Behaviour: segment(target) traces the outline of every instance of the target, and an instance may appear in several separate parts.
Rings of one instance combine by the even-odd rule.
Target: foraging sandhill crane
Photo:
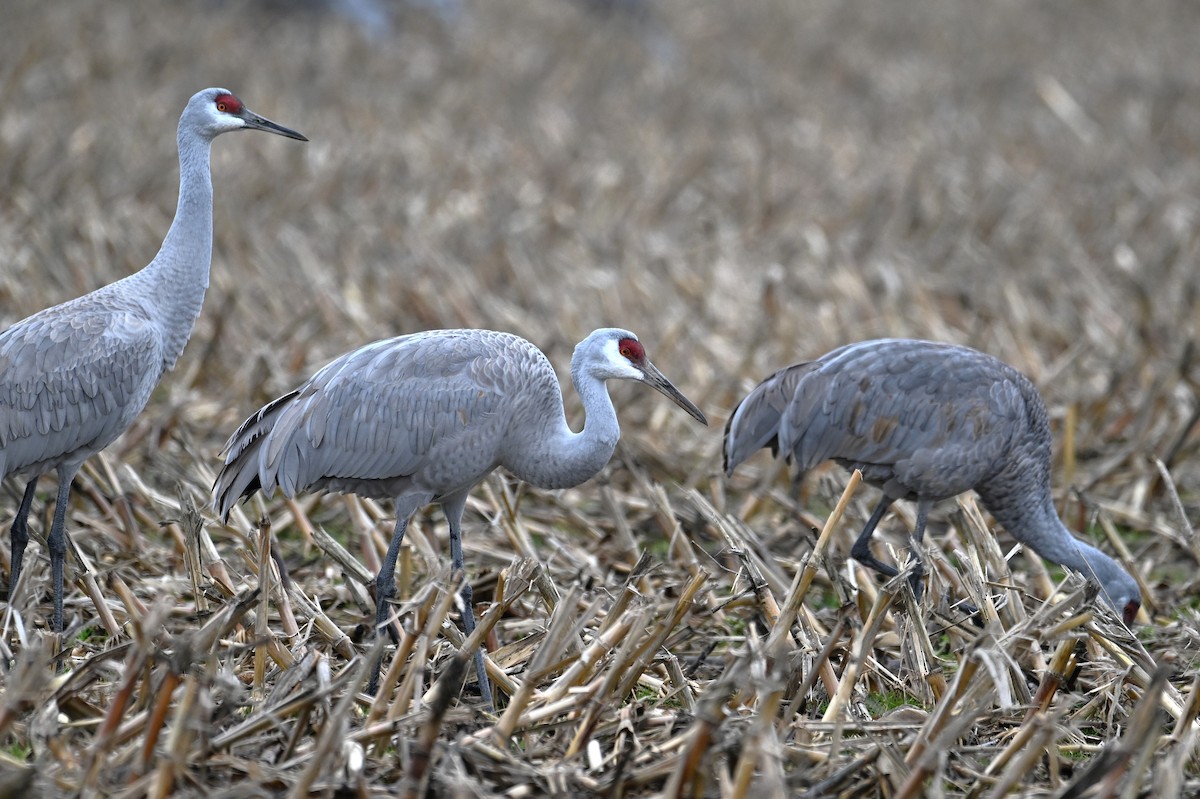
[[[10,600],[20,574],[28,537],[27,522],[39,477],[53,470],[58,476],[57,499],[48,543],[54,595],[53,630],[63,630],[63,572],[65,552],[65,518],[71,483],[84,461],[113,442],[141,412],[163,373],[174,366],[193,330],[209,280],[213,232],[210,146],[216,135],[235,130],[260,130],[307,142],[304,136],[255,114],[227,89],[210,88],[193,95],[178,123],[180,186],[176,215],[156,257],[140,271],[85,295],[34,314],[0,333],[0,479],[12,475],[29,478],[11,528]]]
[[[605,384],[608,379],[638,380],[661,392],[704,425],[706,417],[649,360],[637,336],[627,330],[610,328],[595,330],[574,348],[570,376],[587,414],[582,432],[573,432],[566,421],[561,387],[550,363],[535,345],[512,334],[474,329],[428,331],[371,343],[335,359],[300,387],[266,404],[242,424],[226,445],[225,464],[215,481],[212,504],[224,520],[237,500],[261,489],[269,494],[277,487],[289,498],[302,491],[324,489],[395,501],[397,518],[390,544],[376,579],[376,632],[387,623],[398,552],[411,516],[425,504],[441,503],[449,526],[452,565],[456,573],[463,568],[461,521],[469,492],[499,465],[536,487],[555,489],[577,486],[597,474],[609,460],[621,435],[615,410]],[[466,580],[461,590],[464,628],[468,634],[475,628],[471,586]],[[475,666],[482,696],[491,705],[491,693],[481,651],[475,652]]]
[[[761,382],[737,407],[727,423],[724,444],[724,464],[727,475],[757,450],[767,446],[794,462],[803,473],[829,458],[848,468],[861,469],[864,479],[883,490],[881,499],[852,548],[854,559],[884,574],[895,577],[898,569],[875,558],[868,543],[880,519],[895,499],[915,500],[918,508],[912,541],[921,542],[930,509],[937,502],[974,488],[989,512],[1013,537],[1047,559],[1077,571],[1097,583],[1106,602],[1130,625],[1136,616],[1142,600],[1137,582],[1118,562],[1095,547],[1075,538],[1057,517],[1050,492],[1051,436],[1044,402],[1029,379],[999,359],[966,347],[917,340],[881,339],[843,346],[813,361],[786,367]],[[918,596],[922,572],[918,556],[912,584]]]

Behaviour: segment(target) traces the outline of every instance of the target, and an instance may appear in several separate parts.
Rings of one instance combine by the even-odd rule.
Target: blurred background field
[[[214,144],[215,240],[211,286],[192,342],[136,426],[84,472],[68,526],[121,630],[104,630],[93,599],[76,587],[67,598],[74,629],[61,661],[74,676],[54,684],[42,638],[48,574],[42,547],[17,625],[7,614],[1,727],[5,774],[34,795],[394,795],[855,795],[1094,795],[1196,792],[1197,558],[1193,521],[1200,510],[1195,349],[1200,228],[1200,5],[1183,2],[684,2],[382,2],[370,20],[314,2],[47,3],[6,2],[0,93],[0,327],[141,268],[169,227],[178,184],[174,129],[187,97],[207,85],[231,88],[254,110],[310,137],[304,145],[264,136],[225,136]],[[362,651],[365,589],[321,552],[304,527],[324,527],[373,572],[391,509],[334,497],[252,502],[226,526],[200,511],[234,595],[258,586],[252,522],[266,509],[295,585],[356,643],[349,648],[314,633],[302,608],[292,635],[279,602],[250,608],[197,650],[196,630],[234,605],[208,562],[196,588],[187,564],[185,499],[203,506],[225,438],[246,415],[336,355],[373,339],[442,326],[515,331],[541,346],[564,378],[574,343],[598,326],[636,330],[656,364],[710,416],[705,430],[652,392],[614,385],[624,438],[603,476],[573,491],[541,492],[492,477],[469,506],[465,550],[481,611],[508,589],[517,549],[534,554],[579,626],[555,639],[551,598],[532,590],[505,611],[490,645],[518,681],[533,675],[539,642],[557,645],[509,739],[495,737],[470,690],[447,711],[421,695],[451,665],[452,645],[420,628],[447,589],[445,527],[437,509],[417,518],[410,590],[416,647],[389,710],[342,703]],[[1055,491],[1067,523],[1110,552],[1119,538],[1147,590],[1145,625],[1110,649],[1111,623],[1054,626],[1077,610],[1042,608],[1061,575],[1020,553],[1009,564],[1022,594],[982,633],[940,598],[914,616],[901,603],[873,629],[866,623],[879,580],[842,562],[875,500],[870,488],[855,494],[807,599],[790,648],[777,649],[779,605],[848,478],[832,465],[798,485],[764,452],[727,481],[721,474],[720,431],[734,403],[765,374],[856,339],[918,336],[969,344],[1027,372],[1046,396],[1056,437]],[[969,510],[946,503],[931,534],[951,600],[962,598],[975,557],[995,579],[996,553],[978,555]],[[643,664],[608,654],[552,703],[555,658],[623,623],[649,654]],[[861,651],[858,682],[830,720],[831,694]],[[1031,713],[1058,652],[1063,682]],[[0,496],[6,526],[22,487],[7,482]],[[902,553],[904,519],[888,518],[886,541]],[[921,659],[922,628],[932,641],[933,665]],[[286,713],[270,702],[309,697]],[[583,421],[568,389],[568,418]],[[632,571],[643,550],[652,569]]]

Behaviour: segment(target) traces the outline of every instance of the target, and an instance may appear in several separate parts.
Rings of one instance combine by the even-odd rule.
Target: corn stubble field
[[[33,545],[26,588],[4,612],[0,796],[366,796],[1191,796],[1200,790],[1197,512],[1196,275],[1200,224],[1200,8],[1191,3],[683,2],[652,4],[648,16],[608,15],[572,2],[467,3],[446,16],[397,7],[393,30],[370,35],[339,16],[255,3],[18,3],[8,3],[0,71],[0,327],[132,272],[152,258],[172,218],[177,183],[174,128],[187,97],[207,85],[230,87],[258,112],[307,134],[310,144],[239,133],[214,143],[215,247],[211,287],[193,341],[135,426],[78,477],[67,525],[79,554],[68,561],[67,631],[56,660],[44,543]],[[712,419],[706,430],[650,390],[614,385],[624,436],[610,467],[579,489],[545,493],[493,474],[468,505],[465,550],[493,661],[507,673],[496,717],[485,714],[462,659],[443,517],[436,508],[417,515],[401,565],[401,656],[389,647],[379,696],[362,695],[373,574],[392,527],[391,507],[337,496],[253,499],[222,526],[205,505],[224,439],[245,416],[337,354],[380,337],[444,326],[515,331],[542,346],[563,377],[575,341],[607,324],[636,330],[652,358]],[[1141,575],[1146,603],[1133,637],[1089,603],[1083,583],[1018,550],[969,497],[939,506],[925,550],[935,573],[923,604],[847,559],[878,494],[863,486],[835,513],[850,476],[829,464],[798,482],[764,452],[727,480],[720,472],[720,431],[737,399],[770,371],[852,340],[908,335],[971,344],[1026,371],[1045,394],[1056,438],[1055,495],[1067,523]],[[878,544],[899,559],[914,510],[901,502]],[[282,589],[259,542],[262,517],[291,581]],[[35,538],[48,526],[49,480],[35,505]],[[9,480],[0,497],[6,526],[23,487]],[[967,623],[960,598],[982,607],[983,628]],[[581,425],[578,399],[567,390],[568,418]]]

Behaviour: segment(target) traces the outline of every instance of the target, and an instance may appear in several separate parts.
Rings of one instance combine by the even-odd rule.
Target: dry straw
[[[0,796],[236,796],[1179,797],[1200,794],[1200,652],[1196,339],[1200,125],[1191,88],[1200,83],[1195,4],[971,4],[862,2],[386,4],[393,28],[365,34],[351,18],[274,3],[137,5],[19,1],[7,5],[0,81],[0,326],[120,277],[152,256],[170,221],[176,189],[173,125],[187,95],[215,81],[312,139],[301,149],[224,136],[214,148],[215,232],[212,282],[194,339],[128,434],[80,471],[69,514],[67,635],[44,634],[48,574],[40,541],[0,617]],[[473,494],[465,521],[466,575],[447,574],[439,510],[413,520],[398,571],[397,642],[368,636],[374,576],[393,523],[387,504],[325,496],[255,499],[218,525],[206,503],[222,440],[246,414],[338,354],[376,338],[440,326],[508,329],[539,343],[561,371],[581,336],[608,323],[634,328],[655,360],[714,420],[707,432],[638,392],[613,389],[624,432],[614,462],[592,483],[566,492],[538,492],[497,473]],[[1145,619],[1127,632],[1081,582],[1022,551],[966,496],[937,510],[923,549],[930,580],[922,602],[847,558],[876,494],[834,465],[797,479],[763,452],[726,481],[719,465],[720,425],[745,390],[774,369],[849,341],[880,336],[935,337],[986,349],[1028,373],[1045,395],[1056,437],[1055,496],[1065,522],[1141,576]],[[877,555],[903,564],[913,511],[901,502],[877,535]],[[498,712],[485,714],[464,657],[484,644]],[[460,579],[471,579],[482,622],[464,642],[454,598]],[[384,664],[377,696],[361,693],[375,657]],[[0,508],[12,512],[20,486],[5,485]],[[567,388],[568,418],[581,425],[578,400]]]

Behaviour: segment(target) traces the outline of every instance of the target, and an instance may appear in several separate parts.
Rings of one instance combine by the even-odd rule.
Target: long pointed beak
[[[305,136],[296,131],[280,125],[243,107],[241,117],[245,123],[245,129],[259,130],[302,141],[309,141]]]
[[[704,425],[708,424],[705,414],[693,403],[688,399],[649,361],[645,360],[639,365],[644,374],[644,382],[666,396],[690,415]]]

